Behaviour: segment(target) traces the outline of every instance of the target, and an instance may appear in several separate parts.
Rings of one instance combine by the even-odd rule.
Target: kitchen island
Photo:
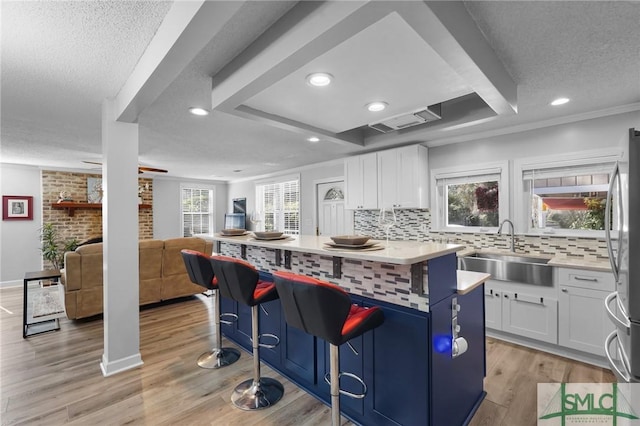
[[[366,306],[380,306],[386,315],[383,325],[357,338],[340,348],[341,370],[361,376],[369,391],[364,399],[341,398],[343,414],[356,423],[370,425],[402,424],[459,425],[467,423],[484,397],[483,384],[485,368],[484,313],[483,277],[473,280],[475,285],[469,287],[467,278],[464,292],[458,292],[456,252],[464,247],[458,245],[402,241],[376,242],[384,247],[380,250],[365,249],[361,250],[331,248],[325,244],[332,241],[328,237],[299,236],[276,240],[258,240],[249,234],[233,237],[216,235],[214,251],[220,254],[245,259],[265,273],[284,270],[311,276],[334,283],[349,292],[354,302]],[[295,383],[325,403],[329,404],[329,387],[323,380],[329,369],[328,344],[286,324],[278,299],[263,305],[260,315],[260,333],[278,335],[281,343],[273,349],[262,348],[261,359]],[[250,309],[222,297],[222,311],[238,314],[238,322],[221,326],[224,335],[250,351],[251,320]],[[359,384],[344,377],[340,386],[351,392],[360,393]]]

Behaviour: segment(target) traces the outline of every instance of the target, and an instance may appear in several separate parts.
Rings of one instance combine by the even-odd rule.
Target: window
[[[432,174],[432,180],[435,184],[434,199],[431,204],[436,207],[432,215],[436,229],[458,231],[487,231],[491,228],[497,228],[501,220],[508,217],[508,189],[505,174],[508,169],[507,164],[493,164],[474,168],[469,167],[434,170]]]
[[[594,167],[573,167],[560,170],[555,169],[540,171],[533,170],[525,172],[524,176],[528,189],[530,204],[528,208],[531,213],[531,229],[547,229],[545,228],[584,230],[604,230],[604,220],[606,197],[608,189],[609,175],[608,171],[613,169],[613,165],[598,165]]]
[[[514,168],[517,177],[521,179],[522,189],[521,199],[518,203],[521,209],[520,220],[529,232],[559,233],[570,235],[599,236],[598,231],[603,234],[605,223],[605,208],[610,174],[613,169],[617,155],[609,152],[576,153],[558,158],[538,158],[517,162]]]
[[[299,177],[290,177],[283,181],[261,184],[256,185],[256,203],[257,209],[262,211],[263,229],[266,231],[280,231],[290,235],[296,235],[300,233],[300,200]]]
[[[182,222],[183,236],[187,237],[199,234],[212,234],[214,228],[213,224],[215,214],[213,206],[214,194],[214,190],[210,188],[188,187],[181,187],[181,200]]]

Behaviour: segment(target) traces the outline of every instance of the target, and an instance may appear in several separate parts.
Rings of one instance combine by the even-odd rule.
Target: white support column
[[[138,223],[138,196],[137,192],[138,178],[137,164],[138,158],[138,124],[117,122],[115,115],[115,103],[111,98],[103,102],[102,115],[103,187],[104,192],[102,209],[103,219],[104,337],[104,351],[100,367],[104,376],[108,376],[143,365],[140,353],[139,308]]]

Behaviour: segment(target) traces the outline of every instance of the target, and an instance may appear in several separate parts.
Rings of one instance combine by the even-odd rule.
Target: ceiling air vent
[[[435,121],[441,119],[441,104],[435,104],[425,109],[416,111],[408,114],[403,114],[386,119],[378,123],[369,124],[370,127],[383,133],[399,130],[425,123]]]

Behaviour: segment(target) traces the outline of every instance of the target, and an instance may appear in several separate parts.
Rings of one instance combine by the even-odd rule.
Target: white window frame
[[[510,194],[509,175],[509,161],[501,161],[491,163],[475,164],[434,169],[430,171],[431,193],[431,210],[432,230],[443,232],[478,233],[484,233],[497,232],[498,227],[479,227],[457,226],[446,226],[445,208],[448,202],[444,186],[438,184],[448,179],[454,179],[458,181],[463,181],[468,177],[469,183],[476,182],[483,176],[499,176],[499,190],[498,194],[499,210],[499,222],[509,217]]]
[[[215,227],[216,221],[216,186],[197,183],[189,183],[185,182],[180,184],[179,201],[180,229],[180,236],[184,235],[184,217],[182,201],[183,190],[188,189],[210,190],[210,203],[209,207],[211,212],[209,220],[209,227],[210,233],[206,234],[197,234],[200,235],[207,235],[212,236],[216,231]]]
[[[300,174],[292,174],[294,175],[289,175],[274,177],[269,179],[257,181],[255,182],[256,204],[255,202],[256,210],[261,214],[261,222],[256,225],[257,230],[264,230],[265,211],[264,210],[264,187],[267,185],[283,185],[289,182],[297,181],[298,187],[298,197],[299,201],[298,208],[298,230],[284,229],[284,215],[285,211],[281,208],[275,211],[276,215],[275,219],[276,227],[279,231],[283,231],[285,234],[292,235],[300,235],[302,223],[301,214],[301,206],[302,202],[301,195],[301,185]],[[279,226],[280,222],[283,226]]]
[[[613,149],[593,150],[518,159],[514,161],[513,174],[513,179],[515,191],[514,204],[514,210],[515,224],[527,234],[534,235],[548,235],[574,237],[604,238],[605,230],[577,230],[545,228],[541,229],[531,227],[530,214],[529,210],[531,194],[525,187],[524,173],[534,170],[539,170],[578,167],[608,163],[612,163],[611,172],[614,163],[623,158],[621,149]]]

